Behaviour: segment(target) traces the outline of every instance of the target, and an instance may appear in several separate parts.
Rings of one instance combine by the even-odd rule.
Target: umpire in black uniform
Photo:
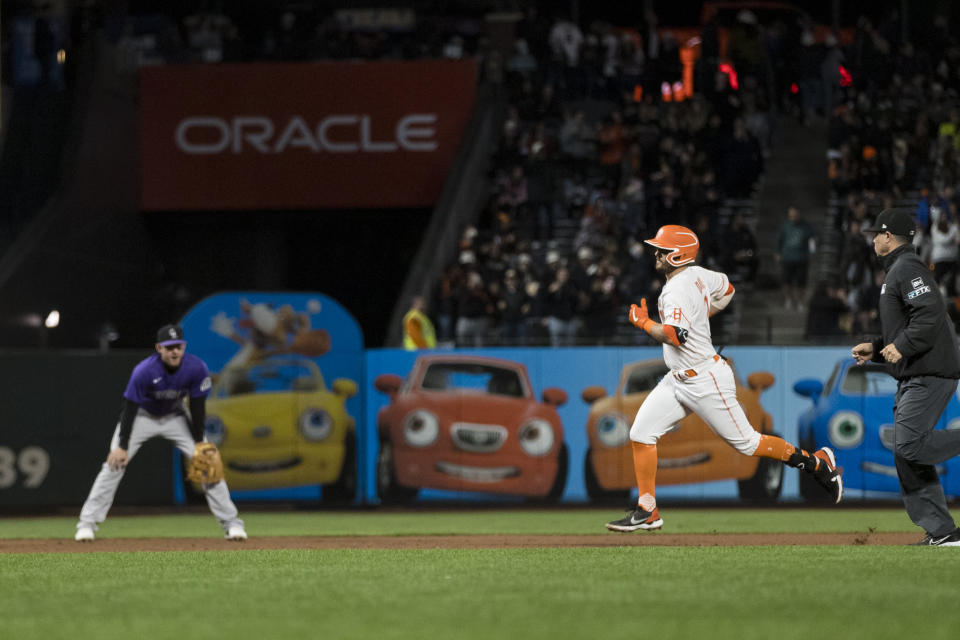
[[[913,522],[924,529],[927,535],[919,544],[934,546],[960,546],[960,532],[949,513],[935,465],[960,454],[960,430],[935,430],[936,425],[957,387],[960,368],[955,332],[933,274],[916,253],[912,244],[915,228],[911,212],[899,209],[888,209],[881,212],[873,226],[863,230],[875,234],[872,244],[886,271],[879,304],[882,337],[856,345],[851,351],[858,365],[870,360],[887,363],[887,369],[898,382],[894,408],[895,424],[895,461],[906,511]]]

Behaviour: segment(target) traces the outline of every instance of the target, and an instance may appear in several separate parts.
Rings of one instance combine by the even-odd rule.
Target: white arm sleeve
[[[724,294],[718,298],[712,298],[710,304],[710,316],[726,308],[735,293],[732,286],[730,286],[727,293]]]
[[[725,274],[714,272],[716,277],[712,283],[709,310],[711,316],[726,308],[733,296],[735,291],[729,280]]]

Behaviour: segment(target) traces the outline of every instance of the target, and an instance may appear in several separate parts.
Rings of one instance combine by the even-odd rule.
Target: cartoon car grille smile
[[[483,468],[473,467],[438,461],[435,466],[437,470],[448,475],[457,477],[471,482],[492,483],[520,475],[520,470],[515,467],[505,467]]]
[[[462,423],[456,423],[451,426],[451,434],[454,445],[462,450],[485,453],[498,450],[507,437],[507,431],[504,427],[497,425],[485,425]]]
[[[227,466],[231,469],[241,472],[248,473],[255,473],[275,471],[286,469],[299,465],[303,460],[299,457],[294,457],[279,460],[267,461],[235,461],[229,462]]]

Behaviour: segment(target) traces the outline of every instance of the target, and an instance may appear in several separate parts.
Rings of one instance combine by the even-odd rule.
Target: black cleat
[[[960,546],[960,529],[955,529],[954,531],[942,536],[934,536],[927,534],[922,540],[915,543],[911,543],[911,546]]]
[[[637,505],[625,518],[605,524],[606,528],[612,531],[627,532],[638,530],[656,530],[662,528],[664,522],[660,517],[656,508],[651,512],[645,510]]]
[[[815,479],[832,497],[835,504],[840,502],[843,495],[842,468],[837,468],[834,452],[829,448],[825,447],[816,451],[812,456],[818,459],[818,463],[817,468],[811,472]]]

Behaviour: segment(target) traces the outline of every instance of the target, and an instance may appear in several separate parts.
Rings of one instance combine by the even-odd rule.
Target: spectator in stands
[[[423,296],[417,295],[412,298],[410,309],[403,318],[404,340],[404,349],[409,350],[426,349],[435,348],[437,343],[433,324],[425,313],[425,300]]]
[[[569,212],[576,214],[582,214],[587,204],[590,194],[589,188],[585,181],[585,177],[582,172],[577,171],[563,181],[563,203]]]
[[[552,281],[547,285],[544,303],[551,346],[574,346],[579,323],[578,319],[579,295],[569,276],[569,270],[563,266],[556,268]]]
[[[498,186],[499,195],[497,201],[498,205],[510,207],[514,209],[526,204],[528,199],[527,182],[522,165],[515,165],[511,170],[509,175],[502,175],[498,181]]]
[[[876,270],[871,279],[855,291],[855,317],[853,329],[857,335],[878,335],[880,331],[880,324],[878,311],[881,289],[885,276],[881,270]]]
[[[525,344],[527,335],[527,326],[526,319],[529,315],[531,303],[528,296],[521,283],[515,270],[509,268],[504,275],[504,284],[497,305],[500,316],[500,323],[498,329],[498,336],[502,344],[512,345]]]
[[[758,78],[763,74],[765,53],[757,20],[756,15],[748,9],[744,9],[738,12],[734,26],[730,30],[727,52],[742,79],[751,76]]]
[[[762,153],[758,142],[746,129],[743,118],[735,118],[733,125],[733,131],[724,148],[723,171],[723,187],[726,194],[735,197],[747,197],[763,167]]]
[[[802,105],[802,121],[808,122],[822,106],[823,102],[821,93],[823,86],[821,72],[821,68],[825,53],[820,45],[816,43],[813,32],[806,28],[801,35],[802,52],[799,58],[799,80],[798,84]]]
[[[850,221],[842,249],[841,270],[846,286],[852,290],[856,290],[871,280],[871,267],[873,253],[868,240],[860,231],[862,223],[855,219]]]
[[[464,277],[463,272],[457,264],[447,267],[438,284],[436,293],[433,298],[433,304],[439,332],[439,341],[447,343],[453,341],[453,324],[456,317],[458,296]]]
[[[458,346],[471,346],[478,347],[483,346],[489,316],[493,313],[494,309],[486,292],[483,280],[479,273],[471,271],[467,273],[465,285],[461,289],[458,302],[458,317],[456,325],[456,337]]]
[[[210,63],[223,62],[224,40],[232,25],[232,20],[219,8],[209,11],[202,10],[184,18],[184,26],[187,33],[187,43],[190,49],[198,56],[200,61]]]
[[[626,146],[627,132],[623,124],[622,115],[618,110],[613,110],[598,128],[597,137],[601,146],[600,153],[600,164],[607,178],[611,180],[615,188],[619,186],[621,166]]]
[[[617,313],[620,306],[616,288],[616,278],[612,275],[605,275],[601,273],[590,280],[587,309],[584,320],[586,335],[592,342],[599,344],[605,344],[612,339],[615,333],[617,324]]]
[[[948,209],[941,209],[936,211],[935,217],[930,232],[930,243],[931,247],[930,260],[934,266],[934,275],[937,282],[946,297],[954,297],[956,293],[956,282],[958,255],[958,243],[960,243],[960,229],[955,218]]]
[[[780,226],[776,258],[780,265],[783,290],[785,298],[785,309],[790,310],[803,310],[810,254],[814,251],[814,234],[808,224],[801,218],[799,210],[795,207],[789,207],[787,218]]]
[[[548,338],[548,332],[546,331],[544,309],[545,309],[544,292],[539,282],[534,279],[528,279],[524,286],[527,297],[528,305],[526,309],[521,309],[526,330],[526,343],[531,344],[544,344]]]
[[[577,248],[577,260],[570,269],[570,278],[577,290],[583,292],[588,292],[591,288],[591,282],[593,277],[596,273],[597,267],[594,261],[594,253],[590,246],[585,245]]]
[[[712,225],[711,216],[704,214],[700,214],[696,219],[694,226],[694,230],[700,242],[700,249],[698,253],[698,263],[707,268],[714,270],[719,270],[723,269],[722,263],[725,258],[724,253],[726,249],[718,239]]]
[[[804,337],[808,340],[823,341],[845,336],[848,332],[842,327],[842,317],[850,311],[847,304],[845,291],[841,288],[829,286],[825,283],[820,283],[816,288],[811,298]]]
[[[524,78],[528,77],[536,71],[538,67],[538,63],[536,59],[530,52],[529,46],[526,40],[522,38],[518,38],[514,43],[514,53],[507,61],[506,66],[506,70],[511,73],[515,73]]]
[[[840,72],[840,67],[844,61],[845,57],[836,37],[830,32],[824,40],[823,57],[820,68],[822,85],[822,95],[824,111],[829,118],[839,100],[842,87],[842,76]]]
[[[593,155],[595,137],[586,121],[586,117],[583,109],[576,109],[569,112],[563,124],[560,134],[560,145],[562,152],[574,159],[583,161],[588,159]]]
[[[942,139],[946,139],[951,147],[955,149],[960,148],[960,109],[954,107],[949,110],[949,119],[939,125],[938,137]]]
[[[746,223],[744,216],[741,212],[736,212],[731,220],[730,227],[725,235],[724,244],[725,254],[723,264],[723,270],[733,281],[750,283],[754,281],[759,264],[756,238]]]

